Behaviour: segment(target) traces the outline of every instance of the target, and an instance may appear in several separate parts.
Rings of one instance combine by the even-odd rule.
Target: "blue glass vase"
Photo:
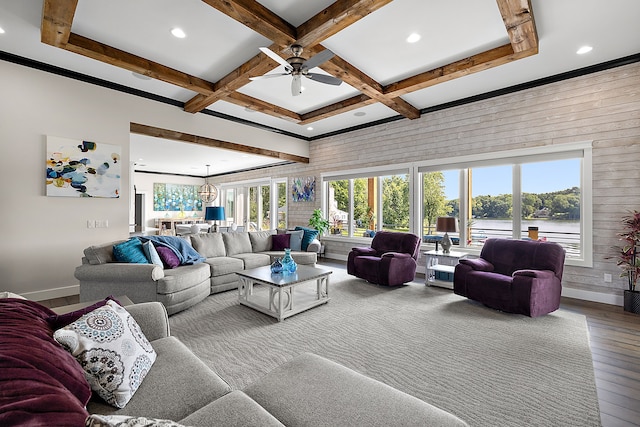
[[[280,260],[280,258],[276,258],[274,262],[270,265],[272,275],[273,274],[281,274],[283,271],[283,266]]]
[[[297,265],[296,263],[291,256],[291,250],[289,249],[285,249],[285,255],[281,261],[284,274],[288,274],[293,273],[297,270]]]

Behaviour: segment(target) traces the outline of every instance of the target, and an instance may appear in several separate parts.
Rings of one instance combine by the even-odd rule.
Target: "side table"
[[[429,286],[437,286],[449,289],[453,289],[453,277],[456,264],[458,264],[459,259],[467,255],[467,253],[452,251],[445,253],[440,250],[430,250],[422,253],[426,256],[425,271],[425,284]]]

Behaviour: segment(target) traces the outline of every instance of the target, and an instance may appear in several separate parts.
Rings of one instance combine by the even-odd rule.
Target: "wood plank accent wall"
[[[618,244],[619,219],[629,211],[640,207],[640,62],[490,99],[427,114],[416,120],[403,120],[310,142],[310,163],[306,165],[293,165],[222,177],[215,183],[270,177],[316,176],[318,180],[322,172],[347,170],[374,166],[450,157],[457,153],[476,154],[528,147],[537,147],[593,140],[593,268],[567,266],[565,270],[563,284],[571,288],[620,295],[624,285],[614,261],[606,258],[611,254],[611,247]],[[289,226],[305,225],[312,210],[322,205],[319,199],[314,203],[289,203]],[[328,251],[345,255],[354,243],[331,246],[329,242]],[[613,283],[603,283],[604,272],[613,274]]]

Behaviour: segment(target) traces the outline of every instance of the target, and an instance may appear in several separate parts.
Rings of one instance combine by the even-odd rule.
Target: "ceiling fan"
[[[264,47],[260,48],[261,51],[280,64],[285,66],[286,73],[270,74],[250,78],[250,80],[254,80],[291,75],[293,78],[291,86],[291,91],[293,96],[297,96],[301,94],[302,90],[301,75],[310,79],[321,83],[333,85],[340,85],[342,80],[332,76],[323,74],[308,72],[312,69],[327,61],[333,57],[334,53],[327,49],[306,60],[301,57],[303,50],[302,46],[293,44],[290,48],[294,56],[285,60],[268,48]]]

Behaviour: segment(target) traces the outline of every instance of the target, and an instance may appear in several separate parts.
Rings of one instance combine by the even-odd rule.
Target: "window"
[[[512,182],[513,168],[511,164],[498,166],[469,168],[469,185],[471,196],[470,204],[471,208],[471,217],[466,217],[468,228],[470,232],[467,241],[471,245],[483,243],[487,237],[502,238],[510,238],[513,233],[513,226],[512,215],[513,209]]]
[[[410,208],[409,199],[409,178],[407,173],[402,175],[394,175],[382,177],[382,230],[391,231],[400,231],[405,232],[409,231],[410,216],[409,213]]]
[[[566,147],[546,147],[552,152],[543,153],[540,149],[505,152],[503,158],[494,153],[483,156],[462,156],[457,158],[437,160],[438,165],[417,167],[421,177],[422,189],[421,224],[423,236],[434,234],[434,220],[441,215],[451,215],[459,218],[460,240],[453,243],[468,248],[481,247],[486,238],[530,238],[557,242],[565,248],[567,259],[574,261],[573,265],[591,265],[591,155],[590,143],[578,143]]]
[[[349,180],[339,180],[335,181],[329,181],[327,187],[328,218],[330,223],[330,233],[333,235],[348,235],[348,223],[351,197],[349,189]]]
[[[539,238],[558,242],[565,247],[568,257],[573,257],[580,254],[581,204],[580,175],[581,163],[579,158],[522,164],[522,198],[521,205],[522,229],[521,238],[529,237],[528,228],[535,227]]]
[[[286,181],[281,181],[276,183],[277,199],[277,221],[276,228],[284,229],[287,228],[287,185]]]
[[[372,168],[327,174],[322,177],[325,209],[331,223],[332,235],[343,237],[371,237],[371,230],[409,231],[422,236],[424,244],[432,244],[438,241],[435,226],[438,216],[453,216],[458,218],[459,233],[450,233],[455,245],[470,253],[477,253],[488,237],[509,238],[536,238],[556,242],[564,247],[569,265],[592,266],[591,181],[591,141],[563,145],[541,147],[431,160],[407,165],[394,165],[394,169]],[[536,226],[538,233],[537,238],[533,230]]]

